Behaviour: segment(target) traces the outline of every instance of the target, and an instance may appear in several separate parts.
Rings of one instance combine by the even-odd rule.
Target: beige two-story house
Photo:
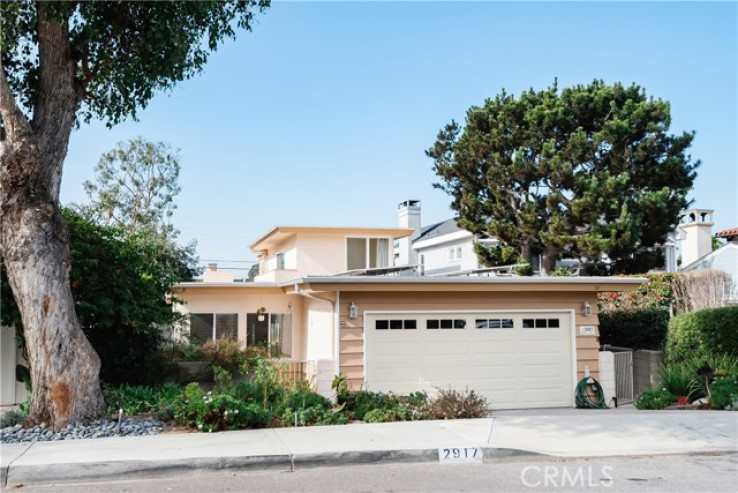
[[[251,245],[251,251],[258,254],[259,273],[252,282],[234,282],[231,276],[212,267],[199,282],[179,283],[177,296],[185,302],[176,308],[190,315],[190,333],[198,338],[236,337],[246,345],[277,345],[286,359],[311,363],[319,392],[330,396],[330,382],[335,374],[346,376],[352,388],[402,393],[419,390],[434,392],[437,388],[474,389],[487,397],[493,409],[574,406],[574,388],[581,377],[599,375],[596,294],[602,291],[633,291],[644,279],[587,277],[449,277],[408,275],[408,265],[395,265],[394,244],[413,235],[413,228],[275,227]]]

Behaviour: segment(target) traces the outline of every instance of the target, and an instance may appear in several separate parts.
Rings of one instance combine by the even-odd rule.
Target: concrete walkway
[[[738,453],[738,413],[715,411],[657,411],[565,410],[497,411],[492,418],[469,420],[434,421],[255,430],[215,433],[169,433],[156,436],[108,438],[26,444],[1,444],[2,486],[8,485],[80,480],[184,475],[223,469],[254,470],[292,470],[304,467],[392,462],[424,462],[439,461],[439,448],[478,448],[486,462],[512,457],[529,458],[539,454],[564,457],[709,453]]]

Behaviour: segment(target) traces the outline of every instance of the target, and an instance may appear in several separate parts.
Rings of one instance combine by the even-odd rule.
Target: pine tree
[[[434,170],[442,181],[434,185],[450,194],[459,225],[472,232],[497,237],[505,246],[517,248],[522,260],[530,262],[535,255],[542,255],[541,273],[545,275],[553,270],[558,258],[588,259],[591,271],[613,273],[643,272],[658,265],[663,255],[658,247],[677,223],[679,213],[687,204],[686,195],[692,186],[699,163],[686,154],[695,132],[670,135],[670,104],[650,97],[637,85],[607,84],[597,80],[589,84],[560,90],[556,84],[542,91],[527,90],[517,98],[504,92],[467,111],[464,127],[453,121],[441,130],[434,145],[426,153],[434,162]]]

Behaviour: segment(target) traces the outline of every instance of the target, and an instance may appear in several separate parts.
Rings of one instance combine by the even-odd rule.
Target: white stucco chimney
[[[204,271],[203,276],[203,282],[208,283],[227,283],[234,282],[233,273],[218,270],[218,263],[209,263],[207,270]]]
[[[409,237],[398,239],[398,254],[395,265],[397,266],[412,265],[417,263],[417,254],[412,248],[412,241],[420,235],[421,229],[421,204],[419,200],[405,200],[398,205],[399,227],[413,229],[414,233]]]
[[[713,216],[714,210],[704,209],[690,209],[683,211],[680,215],[680,223],[677,227],[685,233],[681,243],[681,267],[684,268],[712,251],[712,236]]]

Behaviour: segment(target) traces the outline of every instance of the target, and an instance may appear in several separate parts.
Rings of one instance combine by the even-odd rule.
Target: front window
[[[351,270],[377,268],[387,267],[389,264],[389,239],[383,238],[347,238],[347,270]]]
[[[291,314],[267,313],[247,313],[247,328],[246,332],[247,342],[247,346],[261,346],[269,349],[270,353],[279,353],[274,355],[291,355],[291,341],[292,337],[291,326]]]
[[[276,258],[277,260],[277,270],[281,270],[285,269],[285,254],[283,253],[278,253]]]
[[[204,313],[194,313],[190,315],[190,339],[202,342],[222,338],[228,338],[237,339],[238,333],[238,314]]]

